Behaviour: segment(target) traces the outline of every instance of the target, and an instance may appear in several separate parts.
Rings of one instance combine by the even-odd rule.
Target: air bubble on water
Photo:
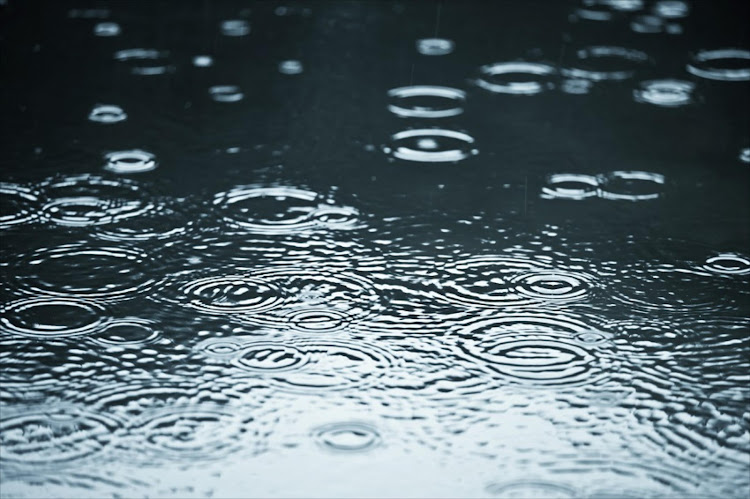
[[[94,30],[94,35],[102,37],[110,37],[117,36],[121,34],[121,28],[119,24],[111,22],[103,22],[95,25]]]
[[[300,60],[286,60],[278,63],[278,71],[283,74],[292,75],[301,74],[303,71],[303,66]]]
[[[95,122],[107,124],[117,123],[127,119],[127,114],[121,107],[114,105],[97,104],[89,114],[88,119]]]
[[[750,81],[750,51],[744,49],[730,48],[712,50],[702,50],[693,55],[686,68],[689,73],[699,77],[713,80],[726,81]]]
[[[244,95],[238,86],[232,85],[219,85],[217,86],[213,86],[209,88],[209,94],[214,101],[224,103],[237,102],[243,99]]]
[[[248,35],[250,32],[250,25],[248,21],[244,20],[226,20],[221,22],[220,27],[222,34],[226,36],[235,37],[240,37]]]
[[[455,43],[451,40],[440,38],[427,38],[423,39],[416,40],[416,47],[418,52],[423,55],[434,56],[440,56],[449,54],[453,52],[455,48]]]
[[[213,65],[214,61],[212,57],[207,55],[198,55],[193,57],[192,62],[195,67],[209,67]]]

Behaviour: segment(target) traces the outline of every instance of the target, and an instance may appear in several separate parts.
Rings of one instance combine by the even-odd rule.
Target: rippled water
[[[747,5],[729,0],[575,0],[555,2],[181,2],[47,5],[10,0],[0,5],[3,58],[0,204],[0,497],[305,497],[750,498],[750,49]]]

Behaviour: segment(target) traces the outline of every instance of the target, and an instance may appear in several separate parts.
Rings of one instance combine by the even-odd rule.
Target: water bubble
[[[278,71],[283,74],[292,75],[301,74],[303,71],[303,66],[301,62],[297,60],[286,60],[279,63],[278,67]]]
[[[389,90],[387,94],[391,101],[388,107],[389,111],[400,117],[419,118],[439,118],[456,116],[463,113],[462,106],[466,99],[466,92],[449,87],[418,85],[416,86],[400,87]]]
[[[476,85],[491,92],[518,95],[534,95],[554,87],[551,78],[557,72],[554,67],[546,64],[527,62],[502,62],[481,66],[479,70],[480,76],[473,81]]]
[[[683,80],[665,79],[660,80],[653,80],[641,82],[638,89],[633,90],[634,99],[637,102],[653,104],[662,107],[677,107],[689,104],[693,101],[693,92],[695,88],[695,84]]]
[[[544,199],[565,199],[580,200],[597,196],[598,194],[599,181],[596,176],[581,174],[565,173],[549,175],[546,180],[546,185],[542,187],[541,197]]]
[[[105,346],[137,346],[144,345],[156,342],[161,337],[161,333],[155,327],[155,323],[151,320],[134,317],[129,317],[110,321],[104,326],[100,332],[90,336],[91,340]]]
[[[587,296],[593,283],[593,278],[585,274],[558,270],[544,270],[523,274],[512,278],[509,282],[516,286],[516,291],[520,294],[546,301],[563,302],[579,300]]]
[[[128,49],[119,51],[114,54],[115,60],[130,63],[131,73],[139,75],[154,75],[165,74],[173,69],[170,65],[166,64],[164,60],[170,53],[153,49],[145,49],[137,48],[135,49]]]
[[[600,176],[600,196],[606,199],[635,201],[650,200],[656,199],[660,197],[665,183],[665,178],[662,174],[640,171],[614,171]]]
[[[0,229],[4,229],[32,221],[37,217],[39,206],[39,201],[38,192],[31,188],[17,184],[0,182]]]
[[[636,71],[651,60],[646,53],[635,49],[613,46],[592,46],[578,50],[575,55],[576,61],[572,66],[561,69],[562,74],[569,77],[587,79],[595,81],[610,80],[624,80],[632,77]]]
[[[416,48],[419,53],[423,55],[434,56],[440,56],[449,54],[453,52],[455,48],[455,43],[451,40],[439,38],[427,38],[423,39],[416,40]]]
[[[345,423],[335,423],[322,426],[314,429],[312,433],[313,438],[318,445],[327,450],[338,452],[361,452],[369,450],[379,445],[381,438],[379,432],[373,427],[364,423],[354,422],[347,422]]]
[[[703,50],[694,55],[691,61],[686,68],[689,73],[707,79],[725,81],[746,81],[750,80],[750,51],[744,49],[728,48],[713,50]]]
[[[281,290],[272,282],[251,276],[237,275],[223,275],[203,278],[188,282],[180,288],[183,297],[188,300],[185,305],[203,312],[216,314],[239,313],[256,313],[278,307],[283,304]]]
[[[121,34],[121,28],[119,24],[111,22],[103,22],[95,25],[94,29],[94,33],[96,36],[107,37],[117,36]]]
[[[661,33],[665,25],[663,18],[652,15],[641,15],[634,17],[630,24],[631,30],[638,33],[649,34]]]
[[[117,123],[127,119],[127,115],[121,107],[114,105],[106,105],[98,104],[89,114],[88,119],[91,121],[107,124]]]
[[[309,356],[302,351],[292,346],[279,343],[263,342],[265,343],[254,343],[243,346],[241,353],[233,361],[233,365],[244,370],[253,371],[266,372],[271,371],[276,372],[299,368],[305,365],[309,360]]]
[[[486,491],[493,497],[508,499],[571,499],[580,497],[576,490],[566,485],[552,482],[540,481],[513,481],[515,482],[495,483],[491,483],[486,487]]]
[[[48,199],[42,208],[42,214],[45,219],[60,225],[76,227],[109,224],[126,219],[143,215],[154,209],[153,205],[145,201],[139,185],[122,179],[111,180],[91,175],[80,175],[66,177],[52,178],[42,184],[42,188]]]
[[[109,416],[66,407],[48,410],[34,409],[16,414],[4,410],[0,424],[0,441],[3,451],[0,455],[0,460],[13,462],[33,466],[63,463],[81,459],[102,451],[113,439],[117,430],[121,426],[121,422]]]
[[[192,62],[195,67],[209,67],[213,65],[214,61],[212,57],[207,55],[198,55],[194,56]]]
[[[685,17],[689,14],[690,8],[689,4],[682,0],[658,0],[653,7],[653,12],[660,17],[671,19],[676,18],[681,18]]]
[[[738,275],[743,275],[750,274],[750,260],[747,256],[736,253],[721,253],[707,259],[703,268],[708,271],[721,274]]]
[[[744,148],[740,151],[739,160],[745,163],[750,163],[750,148]],[[1,189],[0,192],[2,192]]]
[[[406,130],[395,134],[391,137],[392,146],[384,147],[383,151],[396,158],[409,161],[426,162],[456,162],[478,154],[478,149],[471,149],[475,139],[466,133],[442,129],[432,128],[425,129]]]
[[[104,168],[109,171],[122,174],[146,172],[156,169],[157,163],[155,160],[155,156],[151,153],[137,149],[121,151],[107,153],[104,157],[107,161]]]
[[[36,338],[66,337],[87,334],[101,327],[106,321],[106,312],[102,306],[92,301],[68,298],[37,297],[18,300],[0,306],[0,330],[10,333]]]
[[[226,103],[229,102],[237,102],[243,99],[244,95],[238,86],[230,85],[220,85],[216,86],[209,87],[209,94],[214,101]]]
[[[221,22],[220,27],[222,34],[226,36],[236,37],[247,36],[250,32],[250,25],[248,21],[242,20],[226,20]]]

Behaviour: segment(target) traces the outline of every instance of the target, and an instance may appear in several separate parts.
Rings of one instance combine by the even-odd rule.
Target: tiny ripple
[[[214,62],[213,56],[205,55],[198,55],[193,57],[192,62],[195,67],[201,67],[201,68],[213,66]]]
[[[599,176],[600,191],[599,193],[602,198],[614,200],[640,201],[657,199],[661,196],[665,179],[663,175],[657,173],[641,171],[614,171]]]
[[[381,441],[380,433],[373,427],[367,424],[358,422],[343,422],[325,425],[315,428],[312,433],[312,437],[317,444],[322,448],[329,451],[347,453],[368,451],[378,446]]]
[[[190,281],[180,287],[180,298],[186,306],[193,308],[202,312],[217,314],[238,313],[256,313],[282,306],[283,302],[282,290],[272,282],[248,275],[220,275],[201,278]]]
[[[48,298],[43,297],[17,300],[0,306],[0,330],[10,333],[36,338],[66,337],[87,334],[99,328],[107,321],[105,308],[95,302],[76,299],[64,298]]]
[[[570,173],[561,173],[548,176],[546,180],[546,185],[542,187],[541,197],[544,199],[563,199],[580,200],[598,196],[599,179],[596,176],[590,175]]]
[[[494,93],[498,93],[518,95],[535,95],[554,87],[552,79],[558,72],[553,66],[541,63],[525,62],[500,62],[479,67],[480,76],[473,81],[479,87]]]
[[[155,240],[169,240],[184,237],[193,224],[186,213],[180,211],[183,206],[171,200],[159,200],[154,209],[142,216],[120,220],[116,223],[99,226],[92,235],[99,239],[118,242],[141,242]]]
[[[42,208],[42,216],[47,220],[60,225],[75,227],[108,224],[129,218],[144,215],[155,208],[148,200],[138,184],[123,179],[111,180],[91,175],[73,176],[49,179],[41,185],[47,199]]]
[[[584,299],[594,285],[594,277],[587,274],[556,270],[543,270],[523,274],[510,279],[508,283],[516,285],[517,293],[546,301],[572,301]]]
[[[723,81],[750,81],[750,50],[731,48],[723,48],[714,50],[702,50],[692,56],[691,61],[686,68],[688,72],[696,76],[707,79]]]
[[[238,86],[232,85],[219,85],[210,87],[208,91],[210,96],[215,102],[228,103],[241,101],[244,97],[244,95]]]
[[[578,50],[575,54],[576,61],[572,65],[561,70],[562,74],[568,77],[588,79],[593,81],[614,80],[623,80],[633,77],[638,69],[644,67],[651,60],[646,53],[635,49],[613,46],[592,46]]]
[[[152,171],[157,167],[157,163],[153,154],[148,152],[137,149],[127,150],[107,153],[104,157],[107,162],[103,169],[116,173],[126,174]]]
[[[173,70],[172,66],[165,63],[169,53],[165,51],[161,51],[154,49],[148,49],[136,48],[132,49],[120,50],[114,54],[114,59],[127,64],[130,68],[132,74],[147,76],[164,74]]]
[[[33,221],[37,218],[40,209],[39,200],[39,192],[30,187],[12,183],[0,183],[0,230],[12,227]]]
[[[520,481],[502,482],[494,482],[489,484],[484,490],[493,497],[512,499],[510,498],[526,499],[530,498],[539,499],[572,499],[580,496],[577,491],[573,488],[564,484],[545,481],[519,480]]]
[[[118,123],[127,119],[127,114],[121,107],[114,105],[97,104],[87,117],[91,121],[106,124]]]
[[[245,20],[223,20],[220,24],[221,33],[225,36],[234,37],[238,37],[247,36],[250,32],[251,28],[249,23]]]
[[[478,154],[478,150],[473,148],[475,139],[466,133],[450,130],[434,128],[406,130],[395,134],[391,137],[391,145],[383,147],[383,151],[394,158],[409,161],[433,163],[438,162],[457,162]]]
[[[635,102],[652,104],[662,107],[680,107],[694,102],[693,92],[695,88],[695,84],[683,80],[667,79],[640,82],[638,89],[633,90],[633,94]]]
[[[240,352],[233,358],[231,363],[236,367],[246,371],[257,372],[277,372],[298,369],[302,367],[310,361],[309,355],[302,351],[292,346],[279,343],[267,342],[244,344]],[[215,342],[211,347],[216,348]]]
[[[708,258],[702,268],[710,272],[714,273],[730,275],[745,275],[750,274],[750,258],[744,255],[736,253],[722,253]]]
[[[453,52],[455,48],[455,44],[452,40],[440,38],[426,38],[416,40],[416,48],[418,52],[423,55],[434,56],[438,56],[447,55]]]
[[[103,22],[101,23],[97,23],[94,28],[94,35],[102,37],[112,37],[117,36],[121,34],[121,28],[119,24],[112,22]]]
[[[653,12],[657,15],[664,18],[670,19],[687,17],[690,11],[690,7],[689,4],[682,0],[658,0],[653,7]]]
[[[402,87],[389,90],[387,94],[391,101],[388,107],[389,111],[400,117],[419,118],[440,118],[456,116],[463,113],[463,104],[467,98],[464,91],[448,87],[421,85]]]
[[[112,320],[105,325],[100,332],[90,336],[89,339],[96,343],[106,346],[136,346],[154,343],[161,338],[161,332],[155,327],[155,323],[150,320],[133,317],[117,319]]]
[[[286,60],[279,63],[278,67],[278,71],[283,74],[290,75],[294,75],[303,73],[303,66],[300,60]]]
[[[62,407],[49,410],[34,408],[21,412],[4,410],[0,425],[0,443],[4,451],[0,454],[0,461],[13,462],[29,466],[50,465],[57,465],[81,459],[102,452],[114,439],[118,430],[122,425],[121,421],[109,415],[91,412],[73,407]]]

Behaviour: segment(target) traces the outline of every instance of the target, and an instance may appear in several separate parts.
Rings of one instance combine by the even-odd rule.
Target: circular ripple
[[[324,308],[312,308],[295,311],[286,317],[286,318],[293,329],[304,332],[332,332],[341,330],[345,328],[351,319],[347,314],[338,311]]]
[[[217,102],[227,103],[232,102],[237,102],[243,99],[244,95],[238,86],[232,85],[219,85],[210,87],[208,91],[212,99]]]
[[[250,32],[250,25],[248,21],[242,20],[226,20],[221,22],[220,27],[221,31],[224,36],[239,37],[248,35]]]
[[[348,422],[346,423],[335,423],[322,426],[313,430],[312,435],[314,440],[318,445],[327,450],[337,452],[360,452],[367,451],[379,445],[381,440],[380,434],[375,428],[365,424],[356,422]]]
[[[221,314],[236,313],[256,313],[272,309],[283,305],[283,294],[281,289],[274,283],[259,277],[240,275],[225,275],[208,277],[188,282],[180,288],[181,296],[188,300],[185,305],[207,313]]]
[[[49,249],[41,249],[19,261],[14,268],[14,277],[23,291],[39,294],[73,298],[127,299],[149,288],[156,282],[150,277],[153,273],[148,255],[136,249],[104,246],[93,243],[76,243]]]
[[[278,68],[279,72],[283,74],[292,75],[301,74],[303,71],[303,66],[301,62],[297,60],[287,60],[279,63]]]
[[[654,15],[638,15],[633,18],[630,24],[631,30],[637,33],[650,34],[661,33],[665,27],[664,18]]]
[[[647,54],[638,50],[613,46],[593,46],[581,49],[576,52],[576,61],[572,67],[568,67],[561,70],[562,74],[569,77],[589,79],[594,81],[613,80],[624,80],[632,77],[636,71],[646,65],[651,60]]]
[[[519,95],[534,95],[554,87],[551,78],[557,72],[555,68],[547,64],[526,62],[500,62],[479,67],[480,76],[473,81],[477,86],[492,92]]]
[[[277,372],[300,368],[309,362],[309,356],[304,352],[292,346],[279,343],[264,342],[244,345],[239,353],[232,361],[233,365],[247,371],[266,372]],[[216,348],[215,343],[212,348]]]
[[[108,37],[117,36],[121,34],[121,28],[119,24],[111,22],[103,22],[101,23],[97,23],[94,28],[94,35],[102,37]]]
[[[547,301],[565,302],[579,300],[586,297],[593,285],[593,277],[585,274],[556,270],[546,270],[527,273],[512,278],[508,281],[516,287],[516,291],[520,294]]]
[[[455,48],[455,43],[451,40],[439,38],[427,38],[423,39],[416,40],[416,49],[421,55],[436,56],[446,55],[453,52]]]
[[[571,499],[580,497],[576,490],[568,486],[556,483],[543,481],[516,481],[507,483],[491,483],[486,487],[486,491],[494,497],[512,499]]]
[[[684,18],[689,14],[690,8],[689,4],[682,0],[659,0],[654,4],[653,9],[654,13],[659,16],[667,19]]]
[[[205,356],[223,360],[231,359],[238,356],[246,345],[253,343],[257,338],[250,336],[246,337],[227,337],[209,338],[198,343],[195,348]]]
[[[16,415],[6,415],[8,411],[3,411],[3,417],[0,421],[0,444],[3,450],[0,454],[0,460],[30,465],[56,464],[81,459],[101,451],[112,441],[115,431],[122,425],[119,421],[103,414],[97,414],[70,408],[62,408],[47,411],[36,409]]]
[[[127,119],[127,114],[121,107],[114,105],[105,105],[99,104],[91,111],[88,117],[89,120],[100,123],[109,124],[117,123]]]
[[[442,129],[417,129],[398,132],[391,137],[392,145],[384,147],[384,152],[396,158],[409,161],[424,162],[456,162],[478,154],[478,149],[472,149],[474,138],[467,134],[455,131]]]
[[[213,57],[206,55],[198,55],[193,57],[192,62],[195,67],[208,67],[212,66],[214,62]]]
[[[700,51],[692,57],[692,61],[687,66],[687,71],[696,76],[707,79],[725,81],[746,81],[750,80],[750,51],[742,49],[730,48],[710,50]]]
[[[661,197],[662,187],[665,183],[665,177],[660,174],[650,172],[638,171],[615,171],[599,176],[600,192],[600,196],[606,199],[636,201],[651,200]]]
[[[633,95],[636,102],[652,104],[662,107],[678,107],[693,103],[693,92],[695,88],[695,84],[683,80],[665,79],[661,80],[653,80],[641,82],[638,89],[633,90]]]
[[[16,184],[10,183],[0,183],[0,229],[8,228],[31,221],[37,217],[39,206],[39,200],[38,193],[31,188]]]
[[[391,101],[388,107],[389,111],[400,117],[427,118],[440,118],[456,116],[463,113],[462,105],[466,99],[466,92],[449,87],[418,85],[416,86],[400,87],[389,90],[387,94]]]
[[[160,332],[155,328],[155,322],[146,319],[134,318],[125,318],[112,321],[105,326],[101,332],[91,336],[91,340],[97,343],[107,346],[127,346],[144,345],[156,342],[161,336]]]
[[[134,49],[128,49],[119,51],[114,54],[115,60],[130,64],[130,71],[134,74],[147,76],[164,74],[172,70],[171,66],[164,62],[169,53],[165,51],[161,51],[154,49],[145,49],[138,48]]]
[[[43,216],[48,220],[60,225],[76,227],[107,224],[142,215],[153,209],[153,205],[147,202],[139,186],[124,179],[112,180],[90,175],[81,175],[53,179],[44,183],[42,187],[48,199],[42,209]]]
[[[317,222],[314,216],[322,200],[317,193],[299,188],[286,187],[238,186],[229,191],[217,194],[214,199],[214,204],[226,222],[233,226],[241,228],[251,232],[264,233],[288,233],[310,228],[315,226]]]
[[[598,194],[599,181],[597,177],[591,175],[563,173],[548,176],[546,180],[546,185],[542,187],[541,197],[544,199],[565,199],[580,200],[597,196]]]
[[[30,298],[16,301],[0,306],[0,329],[10,333],[39,338],[74,336],[88,333],[100,327],[105,321],[105,309],[94,302],[65,298]]]
[[[138,173],[150,171],[156,169],[157,163],[155,160],[155,156],[151,153],[137,149],[120,151],[108,153],[104,157],[107,161],[103,169],[117,173]]]
[[[707,259],[703,268],[711,272],[715,273],[733,275],[745,275],[750,274],[750,258],[741,254],[733,253],[721,253]]]

